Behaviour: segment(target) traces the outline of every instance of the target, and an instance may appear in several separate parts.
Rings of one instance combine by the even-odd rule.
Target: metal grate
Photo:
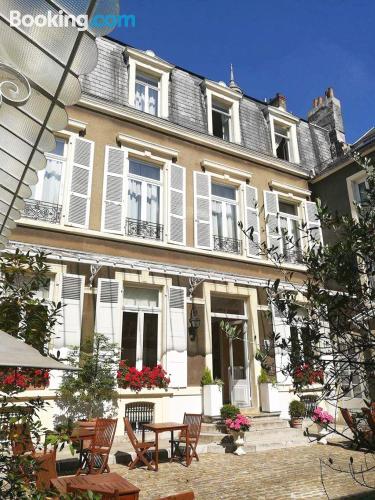
[[[137,219],[127,218],[125,226],[125,231],[126,235],[138,237],[148,239],[163,240],[163,236],[164,228],[162,224],[154,223]]]
[[[134,432],[142,432],[142,425],[145,424],[152,423],[154,420],[154,403],[146,402],[136,402],[132,403],[125,404],[125,417],[128,418]]]
[[[306,408],[306,412],[305,416],[310,418],[312,414],[317,405],[318,396],[314,395],[301,395],[300,398],[301,401],[304,402]]]
[[[59,224],[61,219],[62,205],[30,199],[25,201],[25,207],[23,211],[23,217],[48,222],[54,224]]]
[[[223,237],[215,235],[214,238],[214,250],[223,251],[221,252],[240,254],[241,252],[241,240],[231,238]]]
[[[284,258],[286,262],[293,263],[302,263],[303,261],[303,254],[301,249],[297,247],[293,247],[295,248],[289,248],[284,249],[283,254],[283,258]]]

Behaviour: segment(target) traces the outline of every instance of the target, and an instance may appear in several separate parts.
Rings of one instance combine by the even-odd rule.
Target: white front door
[[[249,364],[248,361],[247,334],[247,321],[242,322],[243,328],[243,334],[241,338],[229,340],[229,356],[230,360],[229,375],[231,398],[232,404],[238,406],[249,406],[250,404]]]

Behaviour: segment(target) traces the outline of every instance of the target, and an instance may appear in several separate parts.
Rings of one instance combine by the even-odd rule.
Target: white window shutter
[[[212,249],[212,237],[211,220],[212,216],[211,203],[211,177],[204,173],[198,172],[194,172],[194,207],[195,229],[195,244],[197,248]]]
[[[63,274],[61,284],[61,296],[62,310],[58,337],[53,345],[57,348],[65,346],[79,346],[81,341],[81,332],[82,316],[84,293],[84,282],[85,278],[83,275]]]
[[[316,246],[323,243],[322,233],[321,228],[320,220],[318,218],[318,211],[317,206],[315,202],[305,201],[304,203],[305,215],[305,219],[307,227],[309,234],[309,246]]]
[[[286,320],[284,316],[274,304],[271,305],[273,326],[274,333],[279,335],[278,344],[284,339],[288,340],[290,337],[290,326],[286,322]],[[275,354],[276,376],[278,383],[282,383],[291,384],[292,382],[290,375],[283,375],[282,370],[287,367],[290,361],[289,354],[284,350],[279,347],[275,347]]]
[[[72,225],[82,227],[88,227],[89,221],[90,202],[94,151],[94,142],[78,137],[73,137],[73,144],[71,170],[71,176],[69,188],[69,192],[68,213],[67,222]]]
[[[186,169],[183,167],[172,163],[169,168],[169,173],[168,177],[169,181],[169,188],[168,192],[169,196],[169,204],[168,202],[169,214],[168,241],[175,244],[185,245],[186,241],[186,197],[185,193],[186,189],[185,185],[186,173]]]
[[[187,387],[187,329],[186,306],[186,289],[182,287],[173,286],[168,289],[168,313],[167,336],[166,370],[171,379],[171,387]]]
[[[122,149],[114,147],[106,146],[105,155],[104,181],[103,190],[102,225],[102,231],[120,234],[124,234],[125,224],[125,206],[127,194],[126,191],[127,165],[127,152]]]
[[[267,244],[269,248],[275,247],[278,254],[281,254],[281,236],[279,228],[279,218],[278,214],[279,210],[278,195],[271,191],[264,191],[264,202],[266,222]]]
[[[259,218],[258,203],[258,196],[257,189],[249,185],[245,185],[245,230],[247,234],[251,234],[250,233],[251,228],[253,228],[253,241],[247,237],[246,240],[246,252],[248,256],[254,257],[258,257],[260,252],[259,250],[260,236]]]
[[[121,318],[122,290],[121,283],[114,279],[110,279],[98,278],[98,280],[95,325],[95,332],[105,335],[111,343],[116,343],[121,347]]]

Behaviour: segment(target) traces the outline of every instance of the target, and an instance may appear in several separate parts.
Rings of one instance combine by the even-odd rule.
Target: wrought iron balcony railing
[[[163,240],[164,228],[162,224],[147,222],[149,221],[140,220],[131,218],[127,218],[125,225],[125,231],[126,235],[148,239]]]
[[[214,235],[214,250],[216,250],[228,253],[240,254],[241,252],[241,240]]]
[[[295,248],[288,248],[284,249],[283,253],[283,257],[286,262],[299,264],[303,262],[303,254],[301,249],[297,247],[293,247]]]
[[[23,213],[23,217],[47,222],[54,224],[59,224],[61,220],[62,206],[58,204],[55,204],[38,200],[27,199],[29,200],[25,200],[25,207]]]

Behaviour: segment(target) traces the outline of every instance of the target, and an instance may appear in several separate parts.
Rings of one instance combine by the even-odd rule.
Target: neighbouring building
[[[154,403],[155,419],[180,420],[185,411],[200,412],[202,407],[200,380],[205,366],[224,381],[223,400],[259,411],[261,404],[257,380],[261,367],[255,356],[257,349],[267,341],[273,325],[283,335],[290,335],[289,328],[275,315],[271,321],[265,290],[268,282],[282,276],[276,266],[259,253],[257,241],[276,245],[284,257],[282,269],[293,270],[296,282],[302,281],[305,268],[300,263],[300,247],[290,245],[289,241],[298,241],[300,222],[320,233],[309,184],[316,171],[342,155],[343,131],[340,104],[330,88],[324,100],[315,102],[307,121],[288,112],[285,96],[278,94],[266,103],[245,95],[234,80],[232,71],[230,83],[215,82],[162,60],[151,51],[138,50],[106,38],[98,40],[99,60],[96,69],[82,80],[83,93],[79,104],[69,109],[69,128],[58,133],[55,152],[48,154],[48,164],[26,205],[24,216],[13,233],[11,246],[27,250],[43,249],[49,253],[51,275],[48,289],[41,291],[46,298],[63,301],[63,314],[53,347],[62,350],[71,345],[77,345],[95,331],[103,333],[123,348],[123,356],[133,365],[140,367],[161,362],[172,378],[168,391],[142,391],[137,395],[126,390],[119,390],[121,417],[128,402],[147,401]],[[291,396],[291,382],[278,373],[279,406],[285,417]],[[221,320],[232,322],[243,334],[243,339],[230,341],[220,330]],[[237,225],[241,220],[246,227],[254,226],[254,243],[247,239]],[[276,351],[275,366],[279,367],[284,361]],[[57,377],[49,390],[52,395],[58,381]],[[286,237],[279,239],[280,227]]]

